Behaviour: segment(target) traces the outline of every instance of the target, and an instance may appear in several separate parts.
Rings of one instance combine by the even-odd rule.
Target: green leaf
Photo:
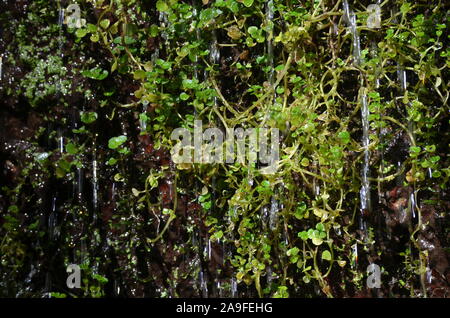
[[[152,24],[149,29],[150,36],[153,37],[157,37],[159,33],[159,27],[157,26],[158,25]]]
[[[264,180],[261,182],[261,186],[266,187],[264,188],[269,188],[270,186],[270,182],[268,180]]]
[[[158,0],[156,4],[156,9],[161,12],[167,12],[169,9],[169,7],[165,1],[159,0]]]
[[[98,282],[102,284],[106,284],[108,281],[108,279],[107,278],[102,276],[98,274],[93,274],[93,278],[97,280]]]
[[[83,38],[88,32],[89,31],[85,28],[79,28],[81,29],[77,29],[75,33],[75,35],[79,38]]]
[[[68,143],[65,148],[66,148],[66,152],[70,154],[75,155],[78,151],[77,147],[72,143]]]
[[[404,2],[400,8],[400,10],[402,14],[406,14],[410,11],[411,7],[411,4],[407,2],[405,2],[405,4]]]
[[[96,32],[94,35],[93,33],[90,37],[90,40],[93,42],[98,42],[99,40],[99,36]]]
[[[107,29],[108,28],[110,24],[110,20],[108,19],[104,19],[100,22],[100,26],[104,29]]]
[[[254,1],[255,0],[243,0],[242,3],[247,7],[251,7],[253,5]]]
[[[299,249],[297,247],[293,247],[295,248],[292,248],[288,250],[287,251],[287,256],[294,256],[298,255]]]
[[[136,80],[141,80],[145,79],[146,75],[146,72],[143,70],[136,70],[133,75],[133,78]]]
[[[343,131],[339,133],[338,136],[344,144],[346,144],[350,142],[350,136],[349,132],[345,131]]]
[[[182,81],[182,85],[184,89],[194,89],[198,87],[198,80],[194,79],[185,79]]]
[[[111,149],[116,149],[121,145],[127,140],[127,137],[123,135],[120,136],[111,138],[110,140],[109,138],[108,147]]]
[[[202,27],[206,25],[212,20],[219,16],[222,12],[222,11],[216,8],[208,8],[203,10],[202,10],[199,16],[199,27]]]
[[[430,160],[432,163],[436,163],[440,160],[440,156],[434,156],[430,158]]]
[[[216,240],[220,240],[223,236],[223,231],[218,231],[214,233],[213,238]]]
[[[105,79],[108,75],[109,74],[108,71],[100,69],[101,68],[92,68],[94,69],[82,71],[81,74],[86,77],[97,80],[101,80]]]
[[[256,39],[258,36],[258,28],[255,26],[250,26],[248,29],[248,33],[254,38]]]
[[[90,33],[98,32],[97,31],[97,26],[93,24],[89,23],[86,27],[87,27],[87,31]]]
[[[434,178],[438,178],[442,176],[441,172],[439,171],[433,171],[432,173],[432,177]]]
[[[301,165],[304,167],[308,167],[310,163],[309,160],[310,159],[304,158],[301,160]]]
[[[171,62],[163,60],[164,59],[158,59],[157,61],[156,59],[156,64],[160,66],[161,68],[165,70],[169,70],[171,68],[172,64]]]
[[[97,113],[95,112],[81,112],[81,114],[80,118],[83,123],[88,124],[89,124],[95,121],[98,117]]]
[[[326,250],[322,252],[322,259],[325,260],[331,261],[331,255],[330,251]]]
[[[323,240],[319,238],[312,238],[312,243],[317,246],[321,245],[323,242]]]
[[[316,225],[316,229],[322,232],[325,231],[325,227],[323,223],[319,223],[317,224]]]
[[[297,219],[303,219],[305,216],[305,212],[307,208],[307,206],[305,202],[300,202],[297,206],[294,215]]]
[[[111,166],[116,164],[117,163],[117,159],[116,159],[112,157],[107,161],[107,164]]]
[[[300,232],[298,233],[298,237],[305,241],[309,238],[308,233],[305,231]]]
[[[189,95],[184,92],[183,91],[180,95],[180,99],[184,101],[185,101],[189,99]]]

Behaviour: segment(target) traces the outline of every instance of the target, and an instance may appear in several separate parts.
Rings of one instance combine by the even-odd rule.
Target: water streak
[[[407,75],[404,66],[399,63],[397,69],[397,74],[401,95],[405,95],[407,88]],[[413,219],[417,218],[416,217],[416,213],[417,207],[415,198],[416,192],[415,187],[413,183],[413,189],[410,194],[408,202],[408,209],[411,214]],[[410,135],[415,140],[414,126],[414,122],[412,120],[408,120],[408,131]],[[414,140],[409,140],[410,147],[414,145]],[[410,102],[405,106],[410,108]]]
[[[271,204],[269,214],[269,228],[273,231],[277,228],[278,224],[279,202],[278,204],[278,202],[273,195],[271,198]]]
[[[370,154],[369,147],[370,141],[369,130],[370,126],[369,119],[369,113],[366,90],[362,88],[359,98],[361,107],[361,112],[362,128],[363,132],[362,137],[362,142],[364,153],[364,159],[361,176],[361,187],[360,191],[361,211],[370,211],[371,207],[370,196],[370,183],[369,179],[370,171]],[[355,13],[350,8],[347,0],[343,0],[344,13],[344,17],[349,27],[352,37],[352,46],[353,50],[352,52],[354,60],[354,64],[358,66],[362,63],[359,32],[358,34]],[[361,217],[360,220],[360,228],[363,232],[366,238],[366,221]],[[363,84],[363,80],[361,76],[361,87]]]
[[[268,0],[266,4],[266,23],[268,27],[267,46],[267,54],[268,66],[270,67],[269,76],[269,82],[272,86],[273,85],[274,81],[274,63],[273,38],[273,25],[274,11],[274,7],[273,0]]]
[[[97,172],[98,170],[97,161],[95,158],[92,162],[92,179],[93,199],[93,203],[92,201],[93,206],[94,214],[93,212],[94,221],[95,221],[97,217],[98,203],[98,189],[99,191],[98,178]]]
[[[208,289],[207,282],[204,276],[206,276],[205,275],[202,269],[199,274],[200,286],[201,291],[203,299],[208,297]]]
[[[267,59],[267,63],[270,69],[269,72],[268,81],[271,86],[274,84],[274,62],[273,39],[273,29],[274,9],[274,5],[273,0],[267,0],[265,8],[266,9],[265,16],[266,21],[265,22],[268,28],[268,32],[266,38]],[[277,228],[278,224],[279,203],[273,195],[271,198],[271,204],[269,212],[269,228],[273,231]],[[276,97],[274,93],[274,102]],[[269,114],[267,112],[266,116]]]
[[[352,12],[350,8],[347,0],[343,0],[344,13],[344,17],[346,21],[349,26],[352,37],[352,41],[353,55],[355,63],[358,67],[361,63],[361,58],[360,39],[359,34],[357,30],[356,20],[356,16],[353,11]]]
[[[236,278],[233,276],[231,280],[231,297],[234,298],[238,297],[238,286]]]

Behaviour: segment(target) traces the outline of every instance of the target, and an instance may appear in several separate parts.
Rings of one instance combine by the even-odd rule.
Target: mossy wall
[[[240,0],[78,1],[81,20],[70,20],[69,1],[2,1],[0,5],[2,74],[0,84],[0,263],[0,296],[167,297],[444,297],[449,295],[450,200],[449,195],[449,73],[450,61],[448,4],[444,1],[385,1],[380,4],[380,25],[376,26],[377,14],[367,9],[371,1],[349,2],[349,7],[355,14],[357,33],[353,33],[341,1]],[[173,130],[182,127],[194,130],[194,120],[201,120],[204,128],[279,128],[280,162],[275,174],[261,174],[261,164],[175,164],[170,152],[176,143],[170,137]],[[66,266],[78,263],[82,269],[82,289],[68,289]],[[376,264],[381,268],[381,288],[367,288],[367,265]],[[362,179],[367,177],[369,202],[368,207],[361,202]],[[360,54],[356,53],[355,34],[359,36]],[[60,10],[65,9],[65,21],[61,20]],[[370,113],[361,115],[364,104]]]

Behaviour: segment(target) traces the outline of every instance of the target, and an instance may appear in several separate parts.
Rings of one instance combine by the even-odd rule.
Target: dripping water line
[[[364,239],[367,239],[367,225],[362,214],[371,210],[370,193],[370,183],[369,179],[370,169],[370,156],[369,145],[370,141],[369,130],[369,111],[367,101],[367,95],[366,90],[363,86],[363,78],[361,75],[361,87],[359,97],[361,105],[361,115],[363,135],[362,138],[362,143],[364,151],[364,159],[361,177],[360,199],[361,205],[361,212],[359,226],[363,234]],[[353,50],[352,52],[355,65],[358,66],[362,63],[361,56],[360,39],[356,24],[356,15],[350,8],[347,0],[343,0],[344,16],[350,30],[352,37],[352,46]]]
[[[201,295],[200,296],[204,298],[208,298],[208,287],[205,278],[204,268],[202,260],[204,253],[203,240],[201,236],[201,231],[197,230],[196,232],[193,232],[193,236],[195,239],[198,234],[198,238],[195,243],[198,252],[197,252],[195,257],[198,261],[199,266],[198,281],[197,281]],[[198,60],[198,56],[196,54],[195,61],[193,67],[193,76],[195,80],[199,80]],[[193,15],[195,20],[197,20],[198,12],[195,1],[192,2],[193,10]],[[199,188],[198,180],[194,180],[195,184],[194,191],[195,195],[197,196],[199,192]],[[196,40],[200,42],[200,31],[197,27],[195,31]],[[194,105],[194,120],[198,120],[198,113],[196,108]],[[198,197],[195,199],[198,200]]]

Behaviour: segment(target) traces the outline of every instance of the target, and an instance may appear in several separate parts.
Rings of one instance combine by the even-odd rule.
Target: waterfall
[[[361,92],[359,98],[361,109],[362,131],[363,129],[362,139],[362,143],[364,151],[364,159],[361,176],[360,200],[361,204],[360,206],[362,214],[366,211],[370,211],[371,207],[370,198],[370,183],[369,179],[370,171],[370,155],[369,146],[370,142],[369,129],[369,111],[367,101],[367,94],[365,89],[363,86],[363,79],[361,76]],[[356,15],[350,8],[347,0],[343,0],[344,13],[344,17],[349,27],[352,37],[352,43],[354,63],[357,67],[362,63],[361,56],[360,39],[356,23]],[[363,233],[366,238],[367,225],[361,214],[360,219],[359,228]]]

